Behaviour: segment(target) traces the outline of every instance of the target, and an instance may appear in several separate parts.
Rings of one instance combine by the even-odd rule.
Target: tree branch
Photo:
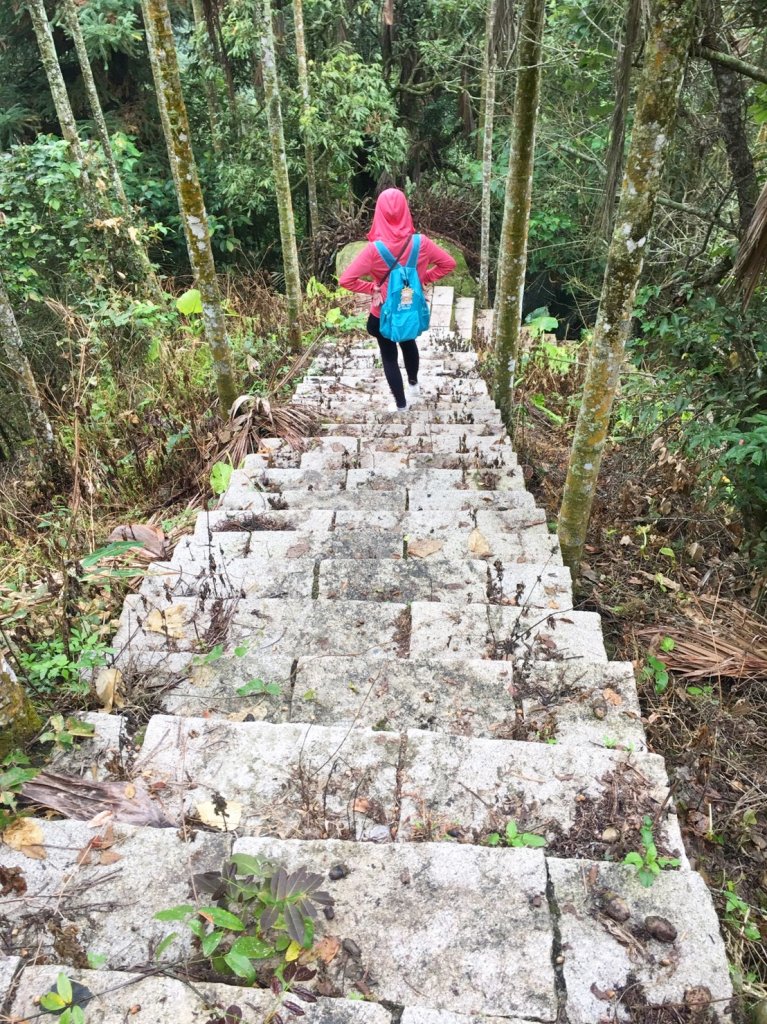
[[[767,70],[742,60],[734,55],[717,50],[701,45],[697,45],[692,48],[693,55],[721,65],[738,72],[756,81],[767,84]]]

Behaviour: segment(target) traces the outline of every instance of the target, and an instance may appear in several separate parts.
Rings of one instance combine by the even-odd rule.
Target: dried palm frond
[[[755,206],[751,219],[740,246],[733,272],[734,284],[742,291],[744,309],[748,307],[754,291],[767,267],[767,183],[763,189]]]
[[[312,434],[316,426],[316,416],[311,410],[295,405],[280,405],[267,398],[256,395],[242,395],[234,402],[225,436],[227,440],[215,456],[213,462],[230,461],[237,466],[248,453],[258,450],[260,437],[280,437],[287,441],[290,446],[297,449],[303,448],[304,439]]]

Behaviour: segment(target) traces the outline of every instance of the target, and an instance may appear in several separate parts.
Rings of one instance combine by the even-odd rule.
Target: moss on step
[[[22,686],[15,678],[2,662],[0,662],[0,760],[14,749],[21,747],[31,739],[41,728],[41,720],[28,698]]]

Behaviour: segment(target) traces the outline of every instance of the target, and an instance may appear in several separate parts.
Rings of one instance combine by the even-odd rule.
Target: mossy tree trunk
[[[289,340],[293,351],[299,351],[302,343],[300,321],[302,299],[300,274],[293,209],[287,161],[275,52],[271,0],[260,0],[258,10],[267,118],[271,143],[272,163],[278,212],[287,301]]]
[[[41,727],[42,722],[23,688],[4,659],[0,656],[0,761],[15,749],[20,748],[33,739]]]
[[[608,257],[581,405],[575,431],[559,520],[559,535],[564,561],[576,575],[582,554],[608,428],[647,244],[692,34],[698,0],[652,0],[651,22],[630,147]]]
[[[74,43],[89,105],[99,140],[108,166],[115,198],[122,212],[123,223],[121,232],[125,244],[133,249],[133,262],[140,279],[145,280],[156,301],[163,302],[163,295],[147,253],[140,239],[134,221],[133,211],[127,198],[119,171],[115,160],[107,127],[91,67],[74,0],[62,0],[63,21]]]
[[[189,123],[182,91],[170,16],[166,0],[141,0],[148,48],[162,124],[192,271],[201,296],[205,335],[213,357],[213,368],[222,411],[226,416],[237,396],[225,323],[211,245],[206,211],[191,142]]]
[[[15,378],[25,404],[28,420],[34,436],[40,448],[49,452],[53,444],[53,431],[44,407],[40,393],[29,361],[25,353],[21,336],[3,279],[0,274],[0,339],[4,361]]]
[[[480,264],[478,301],[481,307],[487,306],[489,294],[490,236],[493,139],[497,60],[497,54],[495,38],[497,10],[497,0],[488,0],[481,93],[482,99],[481,124],[482,152],[482,188]]]
[[[308,205],[310,234],[312,242],[313,263],[314,261],[314,240],[320,227],[316,176],[314,160],[314,152],[310,134],[311,103],[303,12],[303,0],[293,0],[296,48],[299,84],[302,102],[302,114]]]
[[[519,355],[520,328],[525,280],[537,117],[540,93],[542,41],[546,6],[545,0],[526,0],[521,21],[510,155],[498,267],[494,324],[494,344],[497,360],[495,395],[502,416],[508,427],[511,419],[513,378]]]

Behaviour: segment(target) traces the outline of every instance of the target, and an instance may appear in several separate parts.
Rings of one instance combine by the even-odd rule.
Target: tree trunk
[[[743,81],[738,72],[714,59],[711,66],[717,90],[720,126],[739,206],[739,224],[741,236],[749,225],[759,192],[753,158],[749,149],[747,133],[747,99]],[[707,24],[705,41],[720,51],[730,50],[723,24],[723,18],[720,0],[707,0],[704,8]]]
[[[479,293],[478,298],[480,307],[486,307],[489,299],[490,230],[493,140],[497,61],[495,41],[495,29],[497,10],[497,0],[488,0],[486,20],[485,49],[482,73],[482,85],[481,92],[483,104],[481,112],[482,166],[481,244],[480,253]]]
[[[41,727],[42,722],[30,701],[23,687],[18,681],[5,660],[0,656],[0,761],[15,749],[20,748],[33,739]]]
[[[41,450],[48,451],[52,448],[54,435],[49,419],[44,409],[42,399],[29,362],[24,351],[22,339],[1,274],[0,276],[0,341],[5,362],[16,380],[26,405],[27,417],[34,436]]]
[[[309,227],[312,244],[312,264],[314,268],[314,241],[320,226],[313,147],[311,141],[309,124],[311,116],[311,103],[305,38],[302,0],[293,0],[297,62],[299,83],[302,100],[303,129],[309,218]]]
[[[300,351],[302,343],[300,321],[302,294],[293,209],[286,153],[274,43],[271,0],[260,0],[261,42],[267,117],[271,143],[272,161],[278,210],[284,273],[287,298],[290,343],[293,351]]]
[[[212,145],[215,155],[221,158],[223,151],[220,133],[220,106],[215,82],[209,76],[209,72],[215,63],[215,56],[208,32],[202,0],[192,0],[192,7],[196,36],[195,42],[202,70]]]
[[[132,258],[128,257],[142,280],[146,281],[155,300],[160,304],[165,300],[147,253],[136,231],[133,212],[126,195],[120,174],[115,160],[94,77],[92,71],[74,0],[63,0],[64,23],[74,42],[90,109],[110,174],[115,198],[122,211],[123,221],[122,238],[125,245],[133,249]]]
[[[610,134],[610,142],[606,162],[607,170],[603,203],[600,215],[600,232],[607,239],[611,237],[615,207],[615,197],[623,163],[626,117],[629,105],[631,72],[635,47],[639,36],[642,0],[629,0],[626,17],[624,39],[617,63],[615,84],[616,92],[616,100],[613,112]]]
[[[654,0],[648,41],[629,153],[608,257],[579,416],[577,421],[559,520],[559,536],[565,564],[577,575],[585,539],[613,404],[630,327],[633,308],[675,114],[699,0]]]
[[[496,314],[494,318],[494,343],[497,359],[495,397],[503,418],[509,427],[511,418],[513,378],[519,354],[519,339],[525,280],[537,116],[540,93],[542,41],[546,6],[545,0],[526,0],[520,27],[519,50],[511,141],[511,151],[507,179],[496,291]]]
[[[205,334],[213,359],[213,367],[222,413],[227,416],[237,394],[231,362],[231,356],[211,246],[206,212],[191,142],[189,122],[181,88],[177,58],[167,0],[141,0],[149,54],[163,129],[191,266],[201,296]]]

